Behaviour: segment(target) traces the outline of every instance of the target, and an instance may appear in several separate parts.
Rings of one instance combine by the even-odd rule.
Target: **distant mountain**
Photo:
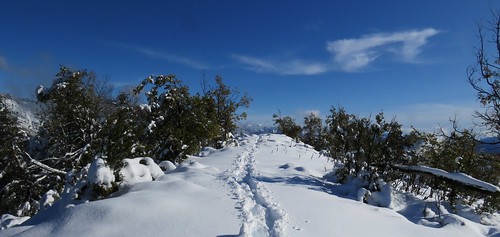
[[[488,137],[480,139],[481,144],[477,145],[476,150],[478,152],[489,154],[500,154],[500,142],[499,138],[495,137]]]
[[[239,124],[238,125],[237,134],[250,134],[248,135],[255,134],[257,135],[271,133],[276,133],[277,129],[275,126],[268,125],[266,124],[246,123],[241,123]]]
[[[7,108],[15,114],[19,120],[19,124],[20,128],[30,136],[35,135],[40,125],[40,120],[36,112],[38,108],[36,101],[24,98],[20,98],[7,94],[0,93],[0,99],[5,101]]]

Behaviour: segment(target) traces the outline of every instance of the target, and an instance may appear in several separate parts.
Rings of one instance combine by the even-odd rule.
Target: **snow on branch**
[[[32,158],[29,154],[25,152],[25,153],[32,163],[40,167],[41,168],[53,173],[61,174],[65,175],[66,173],[66,172],[53,168],[42,163]]]
[[[402,171],[415,172],[422,173],[434,176],[450,181],[457,182],[466,186],[492,193],[500,192],[500,188],[497,186],[481,180],[476,179],[469,175],[463,173],[457,172],[448,172],[440,169],[424,166],[413,166],[397,165],[393,165],[392,167]]]

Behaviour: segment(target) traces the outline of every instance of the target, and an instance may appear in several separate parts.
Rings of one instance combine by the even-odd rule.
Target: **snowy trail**
[[[226,171],[226,179],[231,189],[232,194],[237,200],[240,211],[240,216],[243,222],[240,231],[239,236],[265,236],[276,237],[285,236],[286,214],[284,210],[279,208],[277,203],[273,199],[270,193],[265,187],[257,178],[259,175],[255,167],[256,162],[255,157],[259,150],[259,145],[263,138],[259,136],[258,138],[253,138],[249,148],[238,154],[234,162],[234,169]]]
[[[122,236],[156,236],[283,237],[335,236],[440,237],[444,236],[463,237],[500,237],[500,217],[491,216],[489,225],[483,225],[472,219],[467,219],[451,213],[444,220],[447,224],[443,227],[427,227],[409,219],[434,220],[421,216],[425,202],[414,197],[394,192],[392,199],[393,208],[383,208],[369,205],[355,200],[355,189],[349,186],[339,187],[328,179],[335,164],[329,159],[305,144],[296,142],[291,138],[282,135],[268,134],[239,137],[239,146],[216,149],[205,149],[203,155],[193,156],[173,170],[151,181],[137,183],[112,198],[70,206],[56,206],[45,213],[27,221],[26,225],[0,230],[0,237],[40,237],[93,236],[99,237]]]

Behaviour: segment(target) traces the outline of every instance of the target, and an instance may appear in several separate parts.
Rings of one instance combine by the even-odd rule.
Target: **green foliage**
[[[121,92],[113,102],[111,108],[112,112],[108,115],[104,124],[98,135],[95,147],[103,156],[107,157],[107,161],[110,166],[114,168],[121,167],[121,159],[145,155],[144,146],[140,143],[139,139],[142,134],[143,128],[139,127],[141,119],[139,115],[140,110],[136,100],[131,93]]]
[[[215,110],[215,116],[217,123],[220,128],[220,143],[216,146],[221,147],[222,143],[228,141],[228,135],[233,132],[237,127],[236,122],[240,120],[246,119],[247,115],[246,112],[238,113],[239,108],[248,108],[252,99],[246,94],[240,96],[240,92],[236,90],[231,88],[223,83],[222,77],[216,76],[215,80],[216,84],[216,88],[211,88],[205,92],[205,96],[212,100],[213,109]]]
[[[391,164],[399,163],[404,155],[406,142],[401,129],[401,125],[394,120],[390,122],[386,122],[382,112],[375,116],[375,122],[368,118],[363,118],[346,112],[344,108],[331,108],[331,113],[327,118],[327,133],[325,134],[327,142],[327,149],[332,157],[341,160],[344,165],[337,173],[340,179],[345,181],[350,177],[356,177],[361,175],[371,177],[377,177],[381,174],[387,180],[391,179],[391,173],[388,172]]]
[[[296,123],[294,119],[289,116],[281,117],[283,116],[279,115],[274,114],[273,117],[274,124],[278,126],[278,132],[286,135],[297,140],[299,140],[300,135],[302,128],[298,125]]]
[[[301,140],[305,143],[311,145],[317,150],[321,150],[325,149],[326,145],[326,143],[324,133],[325,133],[322,122],[321,118],[320,118],[314,114],[311,113],[310,115],[304,118],[304,125],[302,128],[302,136]]]
[[[96,154],[90,154],[88,146],[93,143],[102,127],[102,124],[106,115],[106,109],[109,102],[109,96],[107,88],[103,85],[99,84],[94,74],[86,71],[75,71],[62,66],[51,87],[43,92],[37,95],[38,101],[43,104],[44,108],[42,115],[42,127],[41,136],[46,138],[48,141],[46,148],[46,157],[55,157],[47,164],[52,167],[63,170],[79,170],[91,161],[91,158]]]
[[[17,119],[6,108],[5,104],[0,99],[0,182],[1,212],[28,215],[34,214],[37,210],[37,202],[47,190],[77,190],[76,195],[93,195],[90,200],[105,198],[118,189],[117,183],[112,183],[110,188],[87,184],[81,187],[85,182],[85,167],[92,161],[93,157],[103,157],[112,169],[119,170],[122,159],[142,156],[150,156],[158,161],[165,160],[180,162],[189,155],[198,153],[203,146],[222,146],[229,139],[228,134],[235,130],[237,121],[246,118],[246,113],[239,113],[240,108],[249,106],[251,98],[224,84],[221,77],[214,78],[217,85],[201,94],[191,95],[188,88],[172,75],[151,76],[142,81],[131,93],[123,92],[112,98],[110,87],[96,79],[93,73],[82,70],[72,70],[66,67],[61,67],[50,87],[39,91],[36,98],[41,105],[41,127],[36,137],[32,138],[28,146],[28,138],[23,135],[17,126]],[[138,100],[142,94],[146,100],[147,104],[139,104]]]
[[[28,215],[33,214],[36,210],[36,206],[29,205],[39,198],[41,193],[40,186],[35,180],[29,169],[28,165],[24,159],[24,151],[26,148],[27,137],[21,131],[18,126],[18,122],[15,116],[7,107],[5,103],[5,98],[0,97],[0,135],[0,169],[0,213],[12,213],[20,215]]]
[[[183,85],[174,75],[160,76],[146,78],[134,91],[136,95],[142,92],[147,85],[152,87],[145,93],[148,103],[147,108],[141,116],[142,126],[144,130],[140,140],[144,142],[145,149],[150,156],[162,160],[181,161],[188,155],[198,153],[202,146],[219,146],[228,139],[227,134],[236,128],[235,122],[246,117],[246,113],[238,114],[237,110],[241,107],[249,107],[250,98],[246,96],[239,97],[239,93],[225,85],[220,77],[216,78],[217,87],[207,91],[203,94],[190,95],[188,87]]]

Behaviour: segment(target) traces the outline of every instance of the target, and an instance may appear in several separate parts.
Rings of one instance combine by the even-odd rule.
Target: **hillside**
[[[240,139],[240,146],[221,149],[206,149],[198,156],[194,157],[151,182],[139,182],[122,190],[111,198],[77,205],[65,205],[60,202],[21,225],[0,231],[0,236],[228,236],[444,236],[500,236],[500,219],[499,215],[479,216],[464,208],[458,210],[459,215],[451,214],[446,207],[441,206],[442,217],[438,219],[436,205],[428,205],[413,195],[394,192],[388,189],[377,194],[381,203],[385,201],[389,208],[379,207],[359,202],[356,185],[339,185],[329,178],[334,166],[331,160],[303,144],[294,142],[288,137],[280,135],[252,135]],[[144,171],[135,174],[141,177],[150,174]],[[424,210],[428,217],[423,217]]]
[[[14,113],[19,121],[19,125],[20,129],[28,134],[28,135],[33,136],[37,132],[39,125],[40,127],[40,122],[38,117],[36,113],[38,106],[35,101],[29,99],[16,97],[6,94],[0,93],[0,100],[3,100],[7,106],[8,109]]]

